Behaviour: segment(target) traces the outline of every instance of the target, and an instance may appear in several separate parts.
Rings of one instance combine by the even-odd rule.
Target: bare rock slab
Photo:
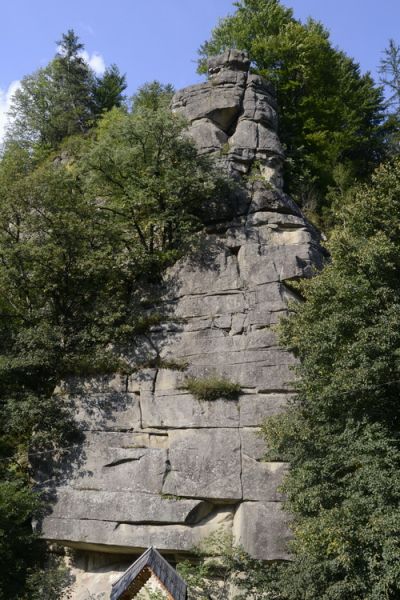
[[[198,400],[188,393],[165,396],[158,396],[157,394],[145,396],[141,401],[143,427],[152,427],[176,429],[181,428],[217,428],[239,427],[239,410],[238,403],[234,401],[221,399],[210,401]]]
[[[166,498],[158,494],[142,494],[127,492],[122,492],[87,490],[76,490],[68,488],[58,490],[57,501],[52,510],[51,518],[79,520],[92,520],[95,528],[95,521],[109,521],[137,523],[151,523],[192,524],[205,518],[212,510],[213,506],[199,500],[185,499],[174,499]]]
[[[164,553],[173,550],[190,553],[197,544],[205,537],[219,531],[232,531],[233,511],[232,507],[225,507],[217,510],[202,521],[196,528],[185,525],[172,525],[132,524],[123,522],[101,521],[94,523],[89,520],[77,520],[48,517],[43,523],[42,534],[46,540],[55,540],[68,546],[107,552],[132,553],[139,553],[152,545]]]
[[[237,429],[219,428],[221,429],[179,430],[170,432],[170,449],[169,453],[170,469],[163,487],[163,492],[179,496],[196,497],[200,496],[205,499],[224,501],[240,500],[242,496],[240,453],[240,437]]]
[[[142,447],[134,441],[136,436],[131,436],[131,444],[120,445],[122,440],[118,440],[118,434],[99,433],[88,433],[86,443],[83,448],[83,455],[84,461],[81,467],[76,469],[70,482],[71,486],[76,489],[86,490],[90,489],[108,491],[125,491],[154,494],[160,494],[162,490],[162,485],[167,468],[167,450],[163,448],[151,447]]]

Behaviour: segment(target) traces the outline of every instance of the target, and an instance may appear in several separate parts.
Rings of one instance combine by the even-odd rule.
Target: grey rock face
[[[241,503],[235,514],[233,527],[234,537],[243,548],[254,557],[261,560],[286,560],[290,558],[287,546],[290,537],[288,516],[282,510],[281,503],[277,502],[245,502]]]
[[[169,454],[171,469],[166,478],[163,488],[164,492],[179,496],[198,497],[198,490],[202,488],[202,495],[213,501],[227,501],[234,502],[242,499],[240,438],[238,429],[213,428],[215,429],[197,429],[170,431],[170,450]]]
[[[189,134],[194,140],[200,153],[212,153],[219,162],[234,176],[249,174],[257,160],[257,166],[263,178],[278,188],[282,187],[281,169],[283,157],[283,152],[277,133],[277,107],[272,86],[260,77],[248,73],[250,62],[245,53],[235,50],[231,50],[209,60],[209,79],[207,83],[189,87],[176,94],[171,109],[182,114],[190,123]]]
[[[235,178],[250,175],[244,191],[244,202],[232,219],[210,229],[199,241],[198,249],[168,271],[165,280],[166,291],[163,308],[168,317],[164,325],[153,328],[150,346],[164,364],[188,364],[183,372],[169,368],[139,369],[130,377],[113,377],[67,382],[57,392],[61,397],[74,399],[86,438],[78,457],[70,461],[68,473],[60,484],[53,482],[54,501],[52,511],[43,522],[43,536],[82,549],[133,554],[151,545],[170,553],[189,553],[203,537],[222,526],[254,557],[267,560],[287,559],[288,518],[281,509],[282,496],[279,486],[288,466],[284,463],[264,462],[265,445],[258,432],[263,419],[284,410],[294,390],[294,357],[279,347],[274,329],[293,297],[288,281],[312,275],[315,266],[321,266],[322,256],[318,236],[289,197],[281,189],[282,150],[277,135],[277,109],[271,86],[260,77],[249,74],[249,61],[243,52],[231,51],[209,61],[209,81],[182,90],[174,96],[173,110],[189,119],[189,132],[201,152],[210,154]],[[219,377],[241,385],[238,399],[197,400],[184,387],[187,377]],[[43,487],[50,486],[43,476]]]

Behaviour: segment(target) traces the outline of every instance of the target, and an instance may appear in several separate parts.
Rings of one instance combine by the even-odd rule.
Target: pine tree
[[[115,106],[121,106],[124,101],[123,92],[126,88],[125,76],[121,75],[115,64],[109,67],[101,78],[96,76],[83,57],[84,46],[73,30],[69,30],[58,42],[58,51],[54,59],[45,67],[23,78],[20,89],[16,92],[10,112],[12,120],[8,133],[8,139],[32,146],[38,143],[56,149],[65,137],[87,132],[105,112]]]
[[[384,50],[384,56],[381,61],[379,71],[381,75],[381,81],[390,91],[390,96],[388,100],[388,105],[398,114],[400,111],[400,46],[392,39],[390,39],[388,48]]]
[[[123,93],[127,86],[125,75],[121,75],[117,66],[114,64],[107,68],[102,77],[96,77],[95,85],[93,90],[94,104],[96,115],[100,116],[104,112],[110,110],[114,107],[121,107],[125,100]]]
[[[392,154],[398,155],[400,151],[400,46],[391,38],[388,48],[384,50],[384,55],[381,61],[379,70],[381,75],[380,79],[381,83],[388,89],[389,96],[386,102],[386,106],[388,115],[388,140],[390,149]]]

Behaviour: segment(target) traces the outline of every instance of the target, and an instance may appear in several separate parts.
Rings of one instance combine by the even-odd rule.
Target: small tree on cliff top
[[[106,70],[102,77],[96,77],[94,73],[82,55],[84,47],[73,30],[69,30],[58,43],[58,51],[54,59],[45,67],[23,78],[20,89],[15,94],[10,112],[13,118],[8,134],[9,138],[31,145],[38,142],[55,149],[64,138],[74,134],[86,132],[103,112],[115,106],[120,106],[123,101],[123,92],[126,87],[125,77],[121,75],[115,65]]]

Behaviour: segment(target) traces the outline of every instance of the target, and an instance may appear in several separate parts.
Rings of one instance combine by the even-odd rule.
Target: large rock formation
[[[135,554],[152,545],[173,558],[189,552],[207,535],[223,527],[252,555],[263,560],[287,559],[288,519],[282,510],[279,483],[288,466],[280,462],[262,462],[265,448],[258,429],[264,418],[283,410],[293,391],[293,356],[278,347],[274,326],[285,313],[292,294],[285,282],[309,275],[322,260],[317,234],[281,189],[282,150],[277,135],[277,116],[273,89],[263,78],[249,73],[249,61],[243,53],[233,50],[209,61],[209,81],[183,90],[175,95],[172,108],[186,117],[190,123],[189,130],[201,153],[210,153],[236,179],[246,175],[246,184],[229,219],[210,226],[195,255],[179,262],[167,275],[163,308],[169,316],[164,325],[154,326],[146,348],[167,365],[187,363],[187,369],[155,368],[142,369],[129,377],[120,376],[66,383],[58,393],[73,396],[79,407],[78,416],[86,435],[79,457],[56,488],[52,512],[43,521],[43,535],[47,539],[80,549],[77,565],[78,585],[73,598],[84,598],[84,589],[107,592],[110,576],[127,566],[127,554]],[[240,384],[241,392],[237,399],[198,400],[184,389],[187,376],[201,378],[216,376]]]

